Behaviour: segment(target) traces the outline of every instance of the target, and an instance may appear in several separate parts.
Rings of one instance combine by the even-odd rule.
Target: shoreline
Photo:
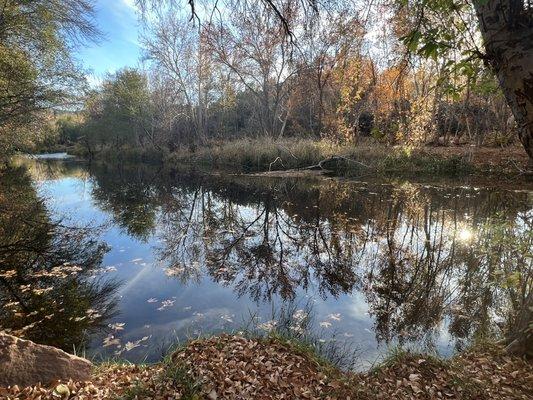
[[[221,175],[267,178],[334,179],[341,181],[376,181],[391,183],[406,181],[423,184],[444,184],[454,186],[479,186],[505,188],[512,190],[533,190],[533,174],[524,172],[521,168],[527,168],[528,158],[523,149],[517,146],[501,149],[484,147],[480,148],[459,146],[447,147],[429,147],[417,148],[373,146],[364,145],[353,147],[347,145],[321,149],[321,141],[269,141],[270,149],[265,153],[265,139],[256,140],[239,140],[225,143],[219,148],[211,146],[200,152],[184,148],[168,154],[126,150],[111,157],[107,151],[99,153],[96,158],[90,159],[78,151],[69,151],[67,161],[74,161],[101,164],[126,164],[139,163],[156,166],[171,173],[175,172],[192,171],[216,176]],[[286,152],[292,144],[300,158],[291,157],[291,163],[284,162],[283,167],[279,161],[272,166],[267,161],[281,150]],[[347,157],[357,157],[361,162]],[[320,168],[316,165],[325,160]],[[309,148],[315,152],[311,156]]]
[[[333,144],[325,141],[308,139],[290,140],[249,139],[217,143],[193,150],[182,148],[168,155],[163,161],[172,164],[184,162],[188,164],[198,164],[213,167],[232,167],[239,171],[248,173],[302,170],[329,170],[343,177],[366,175],[401,176],[412,174],[455,177],[480,175],[505,176],[514,176],[523,174],[527,167],[529,160],[522,147],[512,146],[503,148],[464,146],[386,146],[378,143],[364,142],[357,144]]]
[[[224,334],[208,338],[193,340],[172,352],[160,363],[146,365],[115,362],[95,366],[90,382],[54,382],[50,385],[39,385],[23,388],[0,388],[0,395],[12,399],[52,399],[56,398],[103,399],[163,399],[172,398],[195,399],[267,399],[290,398],[315,399],[422,399],[445,398],[478,399],[482,398],[501,399],[526,399],[533,390],[533,364],[519,357],[506,354],[501,346],[487,342],[479,343],[449,359],[439,359],[427,354],[411,353],[397,350],[368,372],[352,372],[339,369],[313,351],[310,347],[295,340],[276,336],[268,336],[263,338]],[[59,388],[68,395],[58,396]]]
[[[388,146],[368,141],[357,144],[336,144],[316,139],[286,139],[276,140],[260,139],[240,139],[229,141],[211,141],[200,148],[192,147],[182,147],[170,152],[151,149],[128,148],[120,149],[104,149],[95,154],[94,161],[144,162],[164,165],[166,167],[178,167],[195,166],[201,168],[251,174],[263,173],[271,175],[312,172],[314,174],[325,172],[338,177],[357,177],[372,176],[395,177],[440,177],[457,178],[474,177],[526,181],[532,181],[532,175],[529,169],[529,159],[523,148],[515,145],[502,148],[488,147],[477,147],[465,145],[411,147],[406,145],[396,146]],[[79,147],[69,149],[70,153],[88,161],[88,155]]]

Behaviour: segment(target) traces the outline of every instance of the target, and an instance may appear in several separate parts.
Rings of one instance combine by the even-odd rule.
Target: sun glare
[[[472,230],[471,230],[467,228],[463,228],[459,230],[457,234],[460,241],[465,242],[469,242],[473,237],[474,236]]]

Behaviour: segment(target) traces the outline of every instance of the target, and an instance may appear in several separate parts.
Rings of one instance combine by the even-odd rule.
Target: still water
[[[209,333],[238,331],[253,325],[255,330],[271,330],[281,309],[294,311],[297,323],[302,310],[311,311],[310,329],[323,342],[334,341],[357,350],[362,368],[371,364],[391,346],[410,346],[449,355],[466,345],[475,335],[500,334],[506,327],[510,315],[531,288],[533,191],[450,183],[428,184],[411,181],[366,181],[305,178],[271,178],[169,171],[150,165],[90,165],[74,160],[23,160],[12,178],[3,177],[0,203],[4,203],[0,239],[0,327],[31,339],[67,348],[84,346],[88,355],[96,357],[119,357],[135,361],[157,361],[169,343]],[[43,232],[37,230],[34,215],[48,226]],[[21,239],[34,235],[37,244],[22,244]]]

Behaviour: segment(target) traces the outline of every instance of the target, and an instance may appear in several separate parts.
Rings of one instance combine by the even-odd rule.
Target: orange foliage
[[[326,125],[328,129],[336,139],[350,142],[357,140],[357,122],[359,114],[362,112],[367,104],[374,87],[376,79],[375,70],[372,60],[368,59],[353,59],[348,61],[347,65],[337,68],[334,74],[334,84],[337,88],[339,96],[337,107],[333,115],[326,116]]]
[[[329,134],[338,140],[356,142],[358,137],[358,117],[364,111],[371,112],[374,117],[375,135],[379,138],[387,136],[390,141],[397,141],[395,134],[398,130],[398,122],[405,118],[409,108],[409,98],[413,88],[413,83],[402,66],[395,66],[382,71],[378,71],[371,59],[351,59],[346,66],[340,66],[335,72],[334,84],[338,92],[338,103],[334,113],[326,116],[326,124]]]

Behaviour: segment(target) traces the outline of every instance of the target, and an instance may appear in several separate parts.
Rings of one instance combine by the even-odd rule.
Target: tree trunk
[[[519,137],[530,159],[530,166],[533,166],[533,7],[522,0],[475,0],[474,3],[486,51],[486,60],[490,67],[496,75],[519,128]]]

